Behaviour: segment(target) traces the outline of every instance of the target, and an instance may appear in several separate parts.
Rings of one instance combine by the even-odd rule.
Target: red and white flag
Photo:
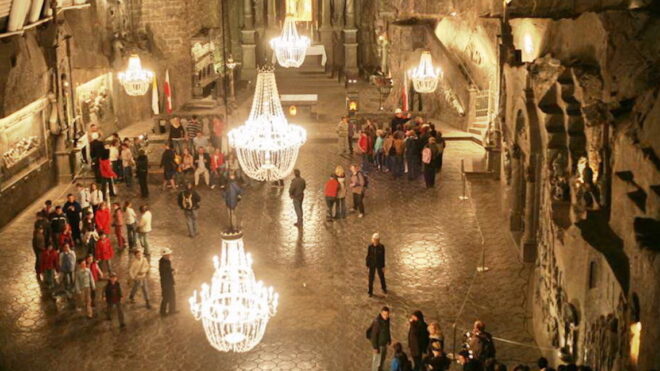
[[[166,111],[169,115],[173,111],[172,106],[172,89],[170,83],[169,74],[169,70],[166,70],[166,74],[165,78],[164,87],[165,101],[166,99],[165,106]]]
[[[403,112],[407,112],[409,107],[408,106],[408,100],[409,102],[408,95],[408,87],[407,72],[404,72],[404,76],[401,95],[402,104],[401,108]]]

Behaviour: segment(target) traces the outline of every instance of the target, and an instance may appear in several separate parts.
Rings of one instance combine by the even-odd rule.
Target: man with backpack
[[[491,334],[485,331],[485,323],[479,320],[477,320],[474,325],[468,341],[469,348],[472,352],[472,357],[484,363],[487,359],[494,358],[496,354],[495,348]]]
[[[389,317],[390,309],[385,305],[367,330],[366,334],[371,343],[373,351],[371,371],[381,371],[382,367],[387,355],[387,347],[391,344],[390,323]]]
[[[363,201],[365,193],[369,183],[367,176],[361,171],[360,166],[355,164],[350,166],[351,173],[350,186],[353,196],[353,206],[352,211],[359,211],[358,218],[362,218],[365,212],[364,209],[364,205]]]

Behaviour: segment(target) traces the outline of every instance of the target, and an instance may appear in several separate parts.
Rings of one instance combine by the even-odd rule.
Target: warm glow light
[[[150,86],[154,76],[153,72],[143,69],[141,65],[141,61],[138,55],[134,54],[130,56],[128,63],[128,67],[126,71],[118,73],[118,78],[128,95],[135,96],[145,95]]]
[[[349,104],[349,111],[357,111],[357,102],[353,101],[350,101]]]
[[[431,55],[429,51],[424,51],[421,55],[419,65],[409,71],[415,91],[419,93],[430,93],[436,90],[440,76],[441,78],[442,72],[440,68],[434,68]]]
[[[195,291],[189,301],[193,315],[197,320],[201,319],[208,341],[216,350],[223,351],[245,352],[254,348],[262,339],[269,319],[276,314],[278,303],[278,295],[272,287],[266,288],[261,281],[256,281],[252,267],[252,260],[250,255],[245,253],[242,236],[240,233],[232,235],[223,235],[221,255],[220,260],[216,255],[213,259],[215,269],[211,285],[203,284],[200,292]]]
[[[289,108],[289,113],[291,116],[295,116],[297,113],[297,107],[295,105],[291,105]]]
[[[295,125],[289,125],[284,115],[279,97],[273,69],[266,69],[259,72],[257,79],[251,112],[245,124],[232,130],[228,134],[229,144],[235,148],[242,169],[249,177],[261,181],[273,181],[282,179],[291,173],[297,158],[299,149],[306,140],[306,132],[302,127]]]
[[[534,44],[532,38],[530,34],[525,34],[523,38],[523,44],[524,50],[527,55],[527,59],[532,60],[533,58],[534,48]]]
[[[630,344],[630,358],[633,365],[637,365],[638,361],[639,351],[640,347],[641,333],[642,327],[641,322],[636,322],[630,325],[630,337],[631,335]]]
[[[281,66],[286,68],[291,67],[300,67],[304,61],[307,48],[310,46],[310,41],[308,37],[299,35],[296,28],[294,17],[288,15],[285,19],[281,36],[275,38],[270,41],[271,46],[275,53],[278,62]]]

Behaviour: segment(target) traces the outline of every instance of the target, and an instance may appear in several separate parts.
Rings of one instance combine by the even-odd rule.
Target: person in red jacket
[[[48,243],[47,249],[42,252],[41,259],[41,264],[40,271],[43,273],[46,286],[49,290],[54,288],[55,284],[55,273],[57,272],[58,268],[59,255],[57,251],[53,249],[53,245]]]
[[[338,193],[340,185],[336,175],[332,173],[329,180],[325,183],[324,192],[328,209],[326,220],[329,221],[333,221],[333,208],[337,200]]]
[[[110,232],[111,216],[110,211],[107,206],[105,202],[101,202],[95,214],[95,221],[98,232],[103,232],[108,235]]]
[[[99,234],[99,239],[96,244],[95,250],[96,258],[102,270],[105,265],[107,273],[112,273],[111,260],[114,255],[114,251],[112,247],[109,239],[105,233],[101,231]]]
[[[64,231],[60,234],[58,244],[59,242],[58,246],[63,246],[67,243],[73,250],[75,247],[74,241],[72,237],[72,232],[71,225],[67,223],[65,226]]]
[[[359,137],[358,142],[358,148],[362,155],[362,168],[365,169],[369,166],[370,162],[370,158],[372,157],[373,153],[373,141],[372,139],[365,130],[362,130]]]
[[[99,162],[99,169],[101,181],[101,189],[104,193],[108,189],[111,197],[116,196],[114,184],[114,180],[118,177],[116,173],[113,170],[111,161],[109,159],[109,149],[105,148],[102,156]]]

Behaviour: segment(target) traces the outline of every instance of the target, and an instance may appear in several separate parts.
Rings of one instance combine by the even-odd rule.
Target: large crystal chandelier
[[[308,37],[299,35],[296,28],[295,18],[291,15],[287,15],[285,19],[281,36],[275,38],[270,41],[271,46],[274,52],[278,62],[281,66],[286,68],[291,67],[300,67],[304,61],[307,48],[310,46],[310,41]]]
[[[236,149],[237,156],[243,171],[251,178],[261,181],[273,181],[282,179],[290,174],[295,164],[299,149],[306,140],[306,132],[302,127],[295,125],[289,125],[284,115],[278,93],[274,72],[272,68],[266,68],[259,71],[257,78],[254,98],[250,114],[245,124],[230,131],[228,137],[230,145]]]
[[[430,93],[436,90],[439,79],[441,76],[442,72],[440,68],[434,68],[431,55],[429,51],[425,51],[421,53],[420,62],[418,66],[408,71],[411,77],[415,91],[419,93]]]
[[[274,292],[273,287],[266,288],[261,281],[257,282],[252,267],[252,260],[250,254],[245,254],[242,233],[223,233],[221,258],[213,257],[215,272],[212,278],[211,285],[203,284],[200,292],[195,291],[189,301],[193,315],[197,320],[201,320],[208,340],[215,349],[222,351],[247,352],[256,346],[262,339],[269,319],[276,314],[278,303],[278,294]]]
[[[128,95],[135,96],[145,95],[150,86],[154,76],[153,72],[142,68],[140,59],[138,55],[134,54],[130,56],[128,63],[127,71],[118,73],[118,78]]]

